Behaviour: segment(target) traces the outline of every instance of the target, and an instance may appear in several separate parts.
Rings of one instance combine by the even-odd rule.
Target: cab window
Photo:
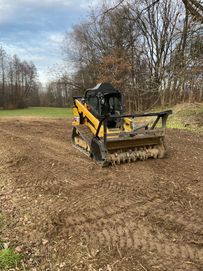
[[[119,98],[115,96],[116,97],[110,97],[109,100],[109,106],[111,109],[112,107],[114,111],[121,111],[121,103]]]
[[[90,109],[93,113],[97,113],[98,115],[99,111],[99,102],[97,97],[90,97],[92,96],[88,97],[88,105],[90,105]]]

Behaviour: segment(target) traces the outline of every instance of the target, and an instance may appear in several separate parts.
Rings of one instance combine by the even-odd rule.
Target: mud
[[[0,237],[10,241],[10,245],[17,248],[24,256],[22,265],[25,270],[86,270],[92,271],[97,270],[103,271],[118,270],[162,270],[202,270],[203,262],[203,214],[202,210],[203,202],[203,139],[202,135],[176,130],[168,130],[166,137],[168,152],[164,159],[143,161],[106,168],[102,168],[72,146],[70,139],[71,135],[71,120],[54,120],[30,118],[21,118],[17,119],[0,119],[0,195],[1,211],[7,224],[0,231]]]

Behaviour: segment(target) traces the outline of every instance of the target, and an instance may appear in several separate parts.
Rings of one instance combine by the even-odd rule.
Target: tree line
[[[24,108],[30,105],[35,106],[40,105],[39,94],[39,88],[40,86],[38,81],[37,70],[35,66],[32,62],[29,63],[20,59],[17,55],[11,56],[6,53],[5,49],[0,46],[0,107],[6,109]]]
[[[93,8],[86,20],[74,26],[66,35],[62,44],[65,67],[57,67],[55,71],[55,80],[49,82],[43,92],[38,81],[37,70],[33,63],[20,60],[17,56],[9,56],[4,49],[0,47],[0,107],[7,108],[22,108],[30,105],[35,106],[53,106],[60,107],[71,106],[72,96],[83,95],[85,90],[94,86],[100,82],[110,82],[124,93],[127,108],[129,112],[147,110],[155,106],[169,106],[183,102],[203,102],[203,13],[202,0],[121,0],[112,6],[104,0],[100,7]]]
[[[67,76],[58,78],[52,82],[48,82],[46,86],[42,87],[42,85],[39,81],[38,76],[37,69],[33,62],[29,62],[22,60],[16,55],[10,56],[3,47],[0,47],[0,109],[8,109],[25,108],[29,106],[39,106],[60,107],[64,107],[71,106],[72,100],[71,96],[65,81],[63,81],[67,79]]]
[[[54,81],[49,81],[44,91],[41,91],[39,97],[40,95],[40,104],[41,106],[58,107],[71,107],[72,105],[72,97],[71,93],[72,93],[69,89],[65,80],[61,78]]]
[[[62,98],[65,100],[70,96],[84,93],[85,89],[92,87],[99,82],[112,82],[115,86],[123,91],[126,99],[127,105],[129,111],[136,111],[149,109],[155,105],[171,105],[182,102],[201,102],[203,99],[203,32],[202,23],[200,17],[194,16],[183,2],[187,2],[188,8],[192,1],[164,0],[160,1],[144,0],[136,0],[132,1],[120,1],[115,7],[111,8],[104,2],[100,9],[93,9],[88,17],[87,21],[74,26],[71,32],[67,33],[63,45],[65,58],[74,63],[72,74],[60,74],[58,88],[55,86],[55,91],[64,90],[68,90],[68,94],[62,94]],[[202,1],[196,1],[198,4]],[[70,65],[68,61],[66,65]]]

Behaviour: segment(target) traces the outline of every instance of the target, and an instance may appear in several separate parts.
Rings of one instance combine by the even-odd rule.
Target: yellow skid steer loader
[[[166,150],[164,142],[166,123],[169,114],[173,114],[171,110],[155,113],[123,114],[123,95],[109,83],[102,83],[93,88],[87,90],[84,97],[74,97],[74,105],[73,109],[74,119],[72,124],[73,128],[72,133],[72,141],[74,146],[103,166],[107,166],[113,164],[117,164],[139,160],[145,160],[148,158],[163,158]],[[137,118],[156,117],[151,126],[148,124],[140,125]],[[161,125],[157,129],[157,124],[161,118]]]

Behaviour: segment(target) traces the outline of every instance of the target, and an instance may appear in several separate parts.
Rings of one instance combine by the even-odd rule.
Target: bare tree
[[[0,86],[0,106],[3,106],[4,105],[5,93],[6,70],[5,71],[6,67],[6,60],[7,56],[5,51],[1,46],[0,49],[0,73],[1,77]]]
[[[90,16],[87,22],[75,26],[71,33],[66,34],[65,53],[75,64],[74,68],[75,72],[66,76],[68,86],[71,91],[77,93],[101,81],[108,81],[124,91],[126,98],[129,111],[139,110],[144,110],[156,104],[172,104],[183,101],[202,100],[202,90],[201,85],[202,79],[201,74],[202,68],[201,64],[202,40],[202,34],[200,24],[192,19],[188,9],[185,9],[182,2],[176,0],[172,1],[168,0],[159,1],[147,0],[137,1],[121,1],[114,7],[109,7],[105,4],[100,8],[98,16],[98,11],[92,11]],[[67,44],[73,45],[71,51]]]
[[[21,61],[16,55],[12,57],[8,56],[3,48],[0,48],[0,106],[7,108],[21,108],[25,107],[29,104],[32,104],[32,97],[35,101],[35,106],[36,104],[37,98],[36,98],[38,94],[39,86],[37,75],[37,71],[35,66],[33,63],[29,63],[25,61]]]
[[[192,15],[193,19],[202,23],[203,23],[203,1],[199,0],[201,1],[195,0],[182,0],[185,6],[186,10],[188,10],[188,12]]]

